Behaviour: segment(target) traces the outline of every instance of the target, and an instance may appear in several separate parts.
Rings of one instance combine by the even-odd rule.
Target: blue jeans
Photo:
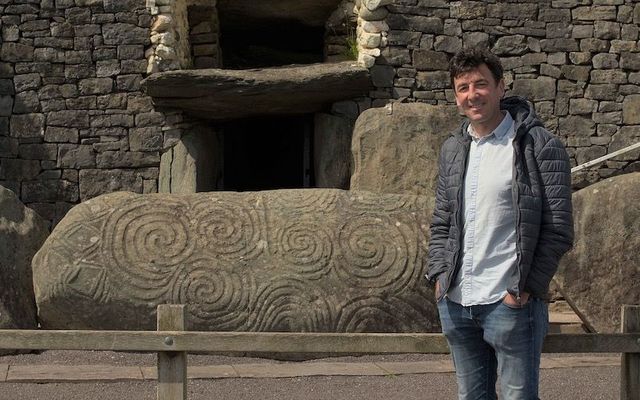
[[[530,298],[526,304],[518,308],[507,305],[501,301],[486,305],[461,306],[445,297],[438,302],[438,306],[443,332],[449,344],[456,372],[459,400],[497,400],[496,389],[497,374],[500,376],[500,399],[505,400],[538,400],[538,391],[540,355],[544,338],[548,330],[548,308],[545,302],[537,298]]]

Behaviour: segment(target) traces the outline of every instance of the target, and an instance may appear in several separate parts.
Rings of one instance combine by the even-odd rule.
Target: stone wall
[[[140,92],[140,85],[148,66],[145,51],[151,48],[150,33],[153,17],[144,0],[45,0],[38,2],[14,0],[2,0],[0,4],[2,39],[0,53],[0,184],[14,191],[26,205],[33,208],[44,218],[54,222],[60,219],[72,205],[102,193],[125,190],[141,193],[156,192],[161,150],[175,142],[185,128],[181,114],[173,112],[160,113],[154,110],[151,99]]]
[[[16,192],[22,201],[54,224],[74,205],[102,193],[124,190],[143,193],[171,190],[180,182],[179,192],[194,186],[193,181],[180,180],[181,171],[170,169],[181,163],[191,165],[196,181],[209,174],[215,182],[220,170],[219,160],[191,160],[189,148],[209,134],[214,142],[219,140],[210,124],[187,118],[177,111],[154,109],[151,99],[140,91],[140,82],[148,72],[181,68],[200,68],[224,65],[219,46],[219,24],[214,2],[199,0],[0,0],[0,184]],[[449,57],[461,47],[481,43],[489,44],[503,59],[510,92],[531,97],[547,126],[565,140],[575,165],[640,140],[640,54],[639,42],[640,3],[628,0],[480,1],[398,0],[345,0],[327,22],[341,27],[327,34],[326,61],[340,58],[346,39],[354,34],[348,28],[357,14],[358,61],[370,67],[375,88],[368,97],[333,104],[324,116],[344,118],[349,127],[363,111],[399,98],[436,104],[453,104],[453,97],[446,70]],[[638,170],[639,150],[605,163],[576,177],[576,187],[622,171]],[[335,129],[323,124],[319,136],[331,138]],[[324,143],[317,150],[331,152],[332,143]],[[192,139],[177,147],[186,136]]]
[[[640,141],[640,48],[639,43],[640,5],[636,0],[457,1],[431,0],[361,0],[359,16],[360,62],[371,67],[375,90],[371,92],[374,107],[399,98],[436,104],[455,103],[447,72],[449,57],[463,47],[479,44],[489,45],[504,63],[509,92],[530,98],[548,128],[561,137],[567,146],[574,166],[596,158]],[[619,172],[640,170],[640,151],[634,151],[574,176],[574,185],[579,187]]]

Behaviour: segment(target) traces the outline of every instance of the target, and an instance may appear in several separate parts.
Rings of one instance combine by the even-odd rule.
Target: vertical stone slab
[[[365,190],[380,193],[409,193],[433,196],[437,174],[438,157],[441,145],[453,130],[460,125],[461,119],[455,106],[435,106],[418,103],[394,103],[385,107],[366,110],[356,121],[352,142],[352,150],[354,165],[350,189],[355,190]]]
[[[624,304],[640,304],[640,291],[637,284],[638,271],[637,267],[640,263],[640,254],[637,250],[640,246],[640,207],[637,200],[640,196],[640,173],[631,173],[607,179],[573,193],[574,223],[575,239],[573,248],[562,257],[555,279],[563,296],[590,329],[600,333],[618,332],[620,327],[620,315],[619,311]]]
[[[315,117],[314,140],[314,156],[315,186],[319,188],[332,188],[349,189],[351,159],[351,143],[353,124],[351,120],[345,117],[337,116],[328,114],[318,113]]]

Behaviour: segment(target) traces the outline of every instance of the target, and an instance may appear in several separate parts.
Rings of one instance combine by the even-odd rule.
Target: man
[[[459,130],[446,140],[441,149],[435,208],[431,228],[427,279],[434,283],[443,332],[449,343],[456,371],[459,399],[496,399],[496,379],[500,376],[500,398],[504,400],[538,399],[539,366],[542,343],[548,329],[548,309],[545,301],[550,281],[561,257],[572,246],[573,232],[569,159],[562,143],[545,129],[535,113],[532,104],[519,97],[504,98],[505,86],[502,67],[498,58],[485,48],[462,49],[450,62],[450,75],[458,108],[467,118]]]

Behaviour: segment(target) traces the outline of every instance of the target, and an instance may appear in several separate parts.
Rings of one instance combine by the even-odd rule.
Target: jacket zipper
[[[518,160],[522,159],[519,149],[519,136],[517,132],[512,143],[514,150],[514,155],[512,167],[513,168],[512,185],[512,195],[516,220],[516,266],[517,270],[516,295],[517,304],[521,305],[521,294],[520,283],[522,274],[521,267],[521,248],[520,225],[519,191],[517,183],[518,177],[518,171],[517,166]]]
[[[464,153],[462,175],[457,195],[458,205],[455,216],[457,224],[458,233],[457,250],[454,256],[452,268],[448,272],[446,283],[446,288],[441,290],[441,295],[444,296],[448,290],[458,267],[458,262],[461,250],[461,243],[463,240],[463,223],[461,215],[463,196],[463,187],[468,161],[469,146],[470,142],[466,144],[463,142],[462,150]]]

